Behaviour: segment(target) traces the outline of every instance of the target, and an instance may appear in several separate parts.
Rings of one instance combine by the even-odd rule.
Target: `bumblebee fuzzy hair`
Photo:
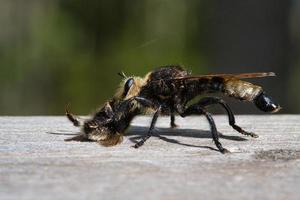
[[[109,134],[106,138],[99,141],[97,142],[103,146],[107,147],[109,146],[113,146],[119,144],[123,141],[123,135],[119,133],[114,133],[116,134]]]

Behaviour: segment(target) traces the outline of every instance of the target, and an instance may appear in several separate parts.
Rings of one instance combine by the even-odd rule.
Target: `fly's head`
[[[124,78],[121,82],[119,87],[115,95],[114,94],[114,98],[116,101],[120,101],[129,99],[135,96],[138,96],[143,86],[146,85],[147,79],[147,75],[145,78],[137,77],[124,77]]]

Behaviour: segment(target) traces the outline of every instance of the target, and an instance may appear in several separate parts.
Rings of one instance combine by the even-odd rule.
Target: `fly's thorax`
[[[224,87],[224,93],[229,96],[234,97],[241,100],[252,101],[262,92],[262,88],[261,87],[248,82],[236,79],[228,79],[230,80],[225,80]]]

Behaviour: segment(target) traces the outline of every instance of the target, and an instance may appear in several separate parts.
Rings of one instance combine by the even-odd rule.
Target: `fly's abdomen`
[[[262,87],[261,87],[245,81],[234,79],[229,79],[231,80],[226,80],[224,83],[224,89],[223,87],[224,92],[227,96],[234,97],[241,100],[249,101],[253,101],[262,91]]]
[[[185,83],[187,90],[187,98],[188,100],[193,98],[197,95],[207,93],[215,93],[220,92],[226,95],[226,96],[233,97],[240,100],[252,102],[256,105],[257,108],[265,112],[276,112],[280,110],[280,106],[272,100],[272,98],[265,93],[261,86],[256,85],[239,79],[232,78],[228,79],[221,77],[215,76],[217,77],[206,78],[202,78],[198,80],[190,80]]]
[[[271,112],[273,113],[278,111],[282,108],[278,104],[273,101],[271,97],[266,94],[261,87],[248,82],[236,79],[231,79],[224,81],[224,87],[223,91],[226,95],[237,98],[238,99],[253,102],[256,106],[256,107],[265,112]]]

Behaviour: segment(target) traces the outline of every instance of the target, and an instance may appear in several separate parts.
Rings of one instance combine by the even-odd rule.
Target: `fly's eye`
[[[126,96],[129,90],[133,84],[134,82],[133,78],[129,78],[126,82],[124,87],[124,91],[123,96]]]

